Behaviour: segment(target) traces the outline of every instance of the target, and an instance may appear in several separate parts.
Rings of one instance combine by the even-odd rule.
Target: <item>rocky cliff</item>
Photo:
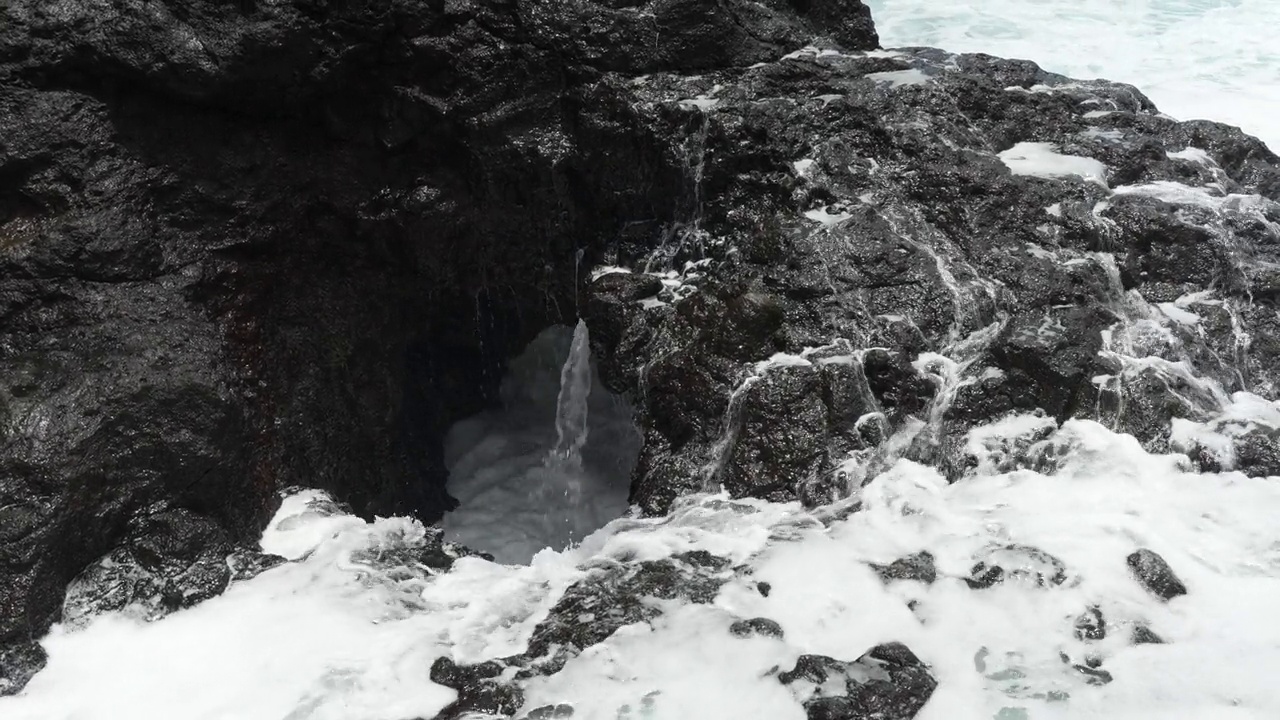
[[[971,427],[1034,408],[1053,420],[1089,416],[1136,435],[1151,449],[1185,451],[1203,466],[1280,475],[1275,428],[1256,421],[1248,403],[1277,399],[1280,160],[1258,141],[1215,122],[1174,122],[1128,85],[1070,81],[1025,62],[923,49],[880,50],[868,11],[856,0],[498,0],[130,0],[80,3],[18,0],[5,5],[0,40],[0,645],[11,645],[9,668],[36,665],[32,643],[58,615],[68,581],[113,551],[148,569],[173,607],[216,593],[232,575],[217,559],[253,539],[286,485],[321,486],[362,513],[413,513],[430,522],[449,509],[440,441],[450,424],[492,402],[505,362],[547,325],[586,317],[606,383],[634,398],[645,441],[631,496],[647,513],[663,513],[680,493],[722,485],[735,494],[819,503],[845,494],[899,456],[937,464],[958,480],[978,461]],[[1028,444],[1000,449],[1003,462],[1052,464]]]

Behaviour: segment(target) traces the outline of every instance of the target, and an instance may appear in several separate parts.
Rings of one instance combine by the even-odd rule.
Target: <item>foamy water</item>
[[[56,628],[45,641],[51,662],[21,696],[0,701],[0,715],[7,719],[261,720],[430,718],[455,696],[427,680],[430,664],[441,654],[468,663],[518,653],[564,589],[586,575],[577,565],[590,557],[656,559],[699,548],[751,566],[751,575],[729,582],[711,605],[673,606],[654,623],[629,626],[570,662],[559,675],[531,682],[527,707],[570,702],[578,719],[616,720],[621,707],[642,707],[655,720],[771,718],[802,720],[803,707],[768,671],[810,652],[851,660],[876,643],[901,640],[931,666],[940,683],[920,720],[1102,719],[1115,720],[1274,720],[1280,713],[1273,679],[1280,670],[1280,548],[1273,522],[1280,514],[1280,482],[1231,474],[1187,474],[1183,456],[1150,456],[1133,441],[1089,421],[1070,421],[1049,440],[1068,458],[1057,472],[988,473],[950,486],[934,470],[904,461],[863,489],[864,510],[827,527],[796,506],[709,496],[688,499],[667,519],[615,521],[566,553],[544,551],[527,566],[505,566],[467,557],[442,576],[369,559],[413,544],[424,528],[399,517],[371,524],[327,511],[315,490],[290,497],[264,536],[263,548],[297,558],[194,608],[149,625],[123,616],[103,616],[80,632]],[[1012,545],[1031,545],[1063,561],[1067,580],[1057,587],[1016,581],[977,591],[964,584],[975,558]],[[1166,603],[1139,586],[1124,559],[1139,546],[1161,552],[1185,583],[1189,593]],[[930,586],[907,580],[885,585],[869,566],[923,550],[935,555],[940,578]],[[727,630],[733,620],[760,616],[775,619],[784,637],[736,638]],[[1074,635],[1074,620],[1092,606],[1103,612],[1108,632],[1104,640],[1084,642]],[[1115,681],[1097,687],[1071,665],[1093,656]],[[1133,646],[1130,635],[1139,624],[1155,631],[1167,644]],[[1019,432],[1038,423],[1005,422],[1005,432]],[[755,589],[758,580],[773,585],[767,598]]]
[[[983,52],[997,56],[1033,59],[1047,70],[1085,79],[1100,77],[1136,85],[1154,101],[1161,110],[1181,120],[1210,119],[1237,125],[1268,143],[1273,151],[1280,150],[1280,43],[1275,34],[1280,25],[1280,3],[1267,0],[933,0],[868,0],[884,47],[928,45],[959,52]]]

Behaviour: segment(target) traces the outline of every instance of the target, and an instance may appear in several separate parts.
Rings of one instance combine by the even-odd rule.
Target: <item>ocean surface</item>
[[[539,551],[526,563],[502,564],[466,557],[444,576],[395,563],[428,532],[414,519],[390,518],[371,523],[339,512],[317,490],[291,494],[261,539],[263,550],[294,560],[230,588],[224,595],[151,624],[125,613],[102,615],[82,629],[56,626],[44,640],[50,663],[19,696],[0,699],[2,720],[402,720],[430,718],[454,698],[454,692],[428,681],[429,667],[441,655],[465,664],[518,653],[565,589],[586,575],[581,565],[596,558],[656,559],[703,549],[751,569],[706,606],[671,603],[655,622],[625,628],[568,663],[563,672],[527,686],[528,706],[571,703],[576,720],[804,720],[798,699],[770,673],[808,652],[852,660],[877,643],[901,640],[930,665],[940,685],[918,720],[1277,720],[1280,716],[1280,622],[1280,480],[1188,472],[1185,456],[1147,454],[1135,441],[1087,420],[1073,420],[1056,430],[1028,414],[973,432],[969,448],[982,460],[975,477],[950,486],[935,470],[904,460],[862,489],[863,510],[844,521],[824,523],[798,506],[706,496],[688,498],[666,519],[618,518],[594,533],[569,533],[580,545]],[[1134,83],[1171,116],[1231,121],[1280,148],[1280,3],[1257,0],[871,0],[885,46],[924,45],[1034,59],[1051,71]],[[571,361],[537,372],[546,384],[526,391],[532,408],[545,408],[546,432],[529,441],[496,418],[479,417],[454,434],[455,463],[476,465],[465,475],[477,496],[525,467],[509,448],[532,446],[526,465],[546,469],[547,443],[564,440]],[[1063,583],[1048,588],[1028,577],[976,592],[962,582],[977,558],[1028,547],[1050,553],[1065,566]],[[1164,556],[1188,587],[1187,595],[1164,603],[1132,579],[1125,557],[1141,546]],[[937,559],[939,582],[884,584],[869,566],[928,549]],[[1059,459],[1053,471],[1000,471],[998,457],[1011,443],[1048,434],[1045,447]],[[1242,392],[1232,404],[1240,422],[1280,423],[1280,407]],[[786,636],[737,639],[727,629],[737,618],[772,617]],[[1085,642],[1076,621],[1093,608],[1106,619],[1106,638]],[[1095,662],[1114,678],[1105,684],[1076,666]],[[1132,644],[1139,627],[1160,636],[1164,644]],[[765,598],[754,587],[761,580],[775,589]],[[560,474],[558,482],[577,483],[586,476]],[[608,423],[590,430],[607,438]]]
[[[982,52],[998,56],[1036,60],[1046,70],[1084,79],[1103,78],[1136,85],[1166,113],[1180,120],[1209,119],[1236,125],[1265,141],[1274,152],[1280,151],[1280,2],[1274,0],[868,0],[884,47],[927,45],[960,52]]]

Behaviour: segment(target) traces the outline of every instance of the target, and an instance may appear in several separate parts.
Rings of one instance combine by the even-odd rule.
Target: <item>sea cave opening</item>
[[[543,330],[508,366],[499,388],[498,405],[451,425],[444,439],[444,462],[448,473],[447,490],[460,504],[441,521],[447,539],[493,555],[495,561],[508,564],[527,563],[543,548],[563,550],[627,511],[630,477],[643,441],[634,421],[633,408],[625,397],[611,393],[599,380],[590,351],[589,330],[581,320],[576,327],[554,325]]]

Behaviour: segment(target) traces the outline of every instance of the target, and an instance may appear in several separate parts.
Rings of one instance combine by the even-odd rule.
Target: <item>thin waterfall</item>
[[[557,442],[547,459],[547,465],[563,468],[580,468],[582,463],[581,451],[587,439],[588,402],[592,380],[590,363],[589,333],[585,321],[579,320],[574,331],[569,352],[561,370],[560,383],[555,419]]]

